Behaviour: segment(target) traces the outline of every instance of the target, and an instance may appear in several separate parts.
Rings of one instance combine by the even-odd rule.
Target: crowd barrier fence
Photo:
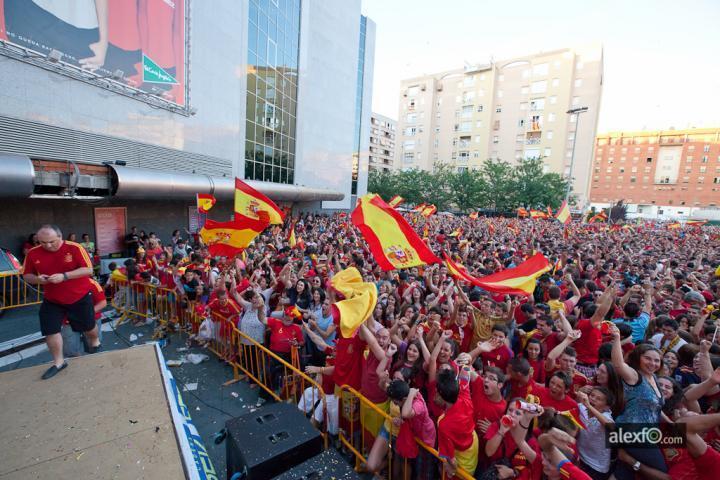
[[[306,411],[316,420],[313,410],[322,407],[321,421],[313,421],[323,437],[326,449],[328,445],[328,400],[320,384],[301,369],[298,347],[292,347],[290,354],[277,354],[238,329],[239,316],[225,318],[219,314],[199,311],[195,302],[188,301],[175,290],[148,284],[115,280],[111,288],[111,305],[121,314],[118,324],[128,321],[149,323],[157,322],[159,327],[169,327],[171,332],[176,330],[186,333],[192,340],[204,345],[217,357],[227,362],[233,369],[233,378],[229,383],[246,380],[258,386],[265,398],[309,406]],[[366,440],[369,433],[358,423],[360,410],[371,412],[383,420],[393,421],[391,416],[354,389],[344,384],[340,389],[338,414],[341,424],[345,420],[346,428],[338,431],[338,441],[355,459],[355,466],[358,470],[367,460]],[[435,478],[448,479],[441,466],[444,461],[434,448],[415,438],[419,448],[434,457],[437,469]],[[397,458],[400,463],[400,478],[411,478],[413,466],[411,460]],[[389,441],[386,456],[388,480],[393,478],[393,452]],[[454,478],[469,480],[475,478],[459,467]]]
[[[22,307],[42,303],[42,288],[38,285],[32,285],[24,281],[21,273],[15,272],[0,273],[0,312],[14,308]]]

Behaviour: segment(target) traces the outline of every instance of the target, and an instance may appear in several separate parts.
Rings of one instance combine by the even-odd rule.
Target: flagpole
[[[565,201],[568,201],[572,185],[572,177],[575,158],[575,149],[577,132],[579,127],[579,122],[580,114],[588,111],[588,107],[579,107],[567,111],[566,114],[576,115],[575,128],[573,138],[573,143],[571,157],[571,161],[569,169],[568,179],[568,183],[565,196]]]

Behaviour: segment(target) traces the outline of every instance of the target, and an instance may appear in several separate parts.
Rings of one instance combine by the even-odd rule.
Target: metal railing
[[[42,290],[40,286],[32,285],[28,283],[22,278],[22,274],[17,272],[8,272],[4,273],[0,273],[0,313],[6,310],[31,305],[42,303]]]

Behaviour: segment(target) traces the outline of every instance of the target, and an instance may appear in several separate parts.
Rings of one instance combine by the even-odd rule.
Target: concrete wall
[[[149,201],[125,202],[113,201],[101,204],[73,201],[34,199],[17,201],[11,200],[0,202],[0,247],[8,248],[20,257],[22,252],[21,248],[28,235],[36,230],[43,224],[50,223],[58,225],[66,236],[73,231],[79,238],[84,233],[88,233],[93,241],[95,240],[94,207],[127,207],[127,230],[133,225],[147,233],[153,231],[164,241],[168,241],[173,230],[180,229],[183,233],[183,238],[187,237],[183,229],[188,228],[188,207],[193,205],[183,202],[153,202]],[[229,220],[232,214],[232,202],[225,202],[215,206],[211,212],[211,218],[221,221]]]

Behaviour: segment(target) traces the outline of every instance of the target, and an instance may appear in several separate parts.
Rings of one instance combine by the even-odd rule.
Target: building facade
[[[395,153],[396,131],[397,121],[379,114],[373,112],[371,116],[371,129],[369,143],[369,171],[376,170],[385,172],[392,171],[395,165]]]
[[[634,216],[649,218],[710,218],[720,221],[720,128],[704,129],[625,132],[614,132],[598,135],[596,139],[590,195],[591,204],[602,209],[621,200],[628,205],[628,213]]]
[[[347,209],[353,205],[352,196],[366,192],[368,147],[369,125],[376,25],[360,15],[361,0],[338,3],[327,0],[216,1],[210,6],[176,0],[157,3],[161,11],[142,12],[135,2],[110,2],[109,46],[103,64],[88,66],[88,46],[80,43],[74,49],[73,25],[79,25],[79,12],[65,10],[60,2],[50,11],[28,11],[35,2],[0,2],[0,165],[0,197],[8,198],[0,207],[0,245],[12,248],[40,223],[58,223],[76,232],[98,233],[97,208],[123,208],[123,228],[133,225],[167,235],[174,229],[194,226],[190,212],[196,192],[214,193],[219,201],[211,216],[223,220],[230,216],[233,176],[244,178],[283,206],[301,209]],[[33,29],[32,22],[17,19],[53,18],[64,38],[53,38],[53,28]],[[84,12],[85,27],[100,29],[94,12]],[[28,223],[20,225],[12,217],[20,210],[28,212]],[[141,30],[148,19],[155,36],[143,35]]]
[[[458,170],[477,168],[488,159],[500,159],[513,163],[524,158],[543,157],[547,170],[573,177],[573,190],[579,204],[586,203],[589,187],[590,169],[603,81],[603,54],[601,46],[579,49],[565,49],[486,63],[401,81],[396,156],[396,166],[405,169],[416,168],[431,170],[436,163],[446,163]],[[588,107],[588,111],[579,116],[565,113],[576,107]],[[575,148],[575,160],[571,170],[573,144]]]

